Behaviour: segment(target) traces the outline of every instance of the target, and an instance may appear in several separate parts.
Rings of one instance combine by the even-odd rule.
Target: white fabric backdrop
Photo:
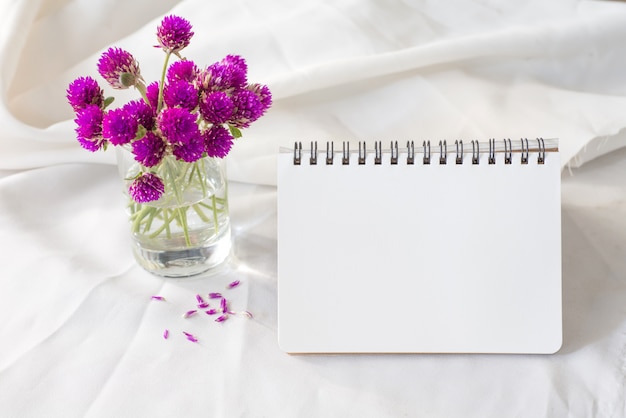
[[[103,50],[113,45],[125,48],[137,58],[147,81],[159,78],[163,54],[153,47],[155,28],[165,13],[177,13],[190,19],[196,33],[185,55],[200,64],[209,64],[232,52],[248,59],[251,79],[270,85],[276,101],[272,111],[250,129],[229,159],[231,179],[275,184],[274,158],[278,145],[289,145],[296,139],[426,139],[556,137],[562,140],[563,161],[577,164],[626,144],[625,79],[623,69],[626,65],[626,11],[622,2],[597,2],[568,0],[512,2],[498,1],[326,1],[322,2],[256,1],[223,2],[209,1],[102,1],[24,0],[0,5],[2,81],[1,85],[3,138],[0,144],[0,168],[21,169],[74,161],[113,161],[112,153],[95,157],[79,149],[73,137],[73,115],[63,96],[68,83],[81,74],[98,78],[95,65]],[[130,91],[118,98],[118,104],[134,97]]]
[[[9,417],[138,416],[354,417],[409,416],[578,416],[626,417],[626,149],[626,3],[570,0],[512,2],[500,1],[286,1],[115,0],[15,0],[0,3],[0,366],[0,415]],[[289,146],[296,140],[365,140],[531,138],[560,137],[564,165],[570,164],[563,177],[563,260],[564,348],[555,356],[287,356],[276,345],[276,263],[275,156],[279,146]],[[177,282],[159,279],[139,270],[131,256],[112,152],[92,154],[80,149],[74,138],[73,114],[64,97],[68,83],[82,74],[98,78],[95,65],[101,52],[110,46],[121,46],[135,55],[147,80],[157,79],[163,54],[153,47],[156,24],[169,12],[184,16],[193,23],[195,35],[185,55],[200,64],[209,64],[232,52],[248,59],[251,80],[268,84],[274,93],[274,108],[243,134],[228,159],[236,252],[228,269],[216,276]],[[179,317],[198,292],[218,291],[235,278],[242,280],[242,288],[232,290],[232,305],[255,313],[254,321],[233,318],[219,327],[202,321],[185,322]],[[161,339],[164,326],[179,333],[186,325],[202,339],[196,346],[181,338]],[[160,304],[148,300],[155,293],[165,294],[169,302]],[[122,103],[135,96],[106,90]]]

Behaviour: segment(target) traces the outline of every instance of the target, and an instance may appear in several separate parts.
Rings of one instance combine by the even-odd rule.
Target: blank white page
[[[520,154],[513,153],[513,163],[504,165],[504,153],[495,153],[496,164],[487,164],[487,154],[480,154],[480,164],[474,166],[466,153],[464,164],[456,165],[450,153],[446,165],[439,165],[438,153],[433,153],[431,165],[424,165],[418,154],[414,165],[407,165],[405,151],[400,151],[398,165],[391,165],[386,151],[381,165],[375,165],[373,151],[368,151],[365,165],[358,165],[356,154],[350,154],[350,165],[342,165],[340,152],[335,154],[334,165],[325,165],[326,153],[320,152],[317,165],[309,165],[309,150],[302,150],[302,165],[294,165],[294,151],[280,153],[278,159],[278,336],[280,348],[289,353],[554,353],[560,348],[562,339],[561,282],[560,160],[558,152],[546,152],[545,164],[537,164],[537,153],[530,152],[528,165],[520,164]]]

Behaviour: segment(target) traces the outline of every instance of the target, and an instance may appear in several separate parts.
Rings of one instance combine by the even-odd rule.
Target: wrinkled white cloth
[[[439,3],[423,1],[350,1],[299,3],[280,1],[221,3],[214,1],[141,1],[131,2],[25,0],[0,6],[2,33],[0,59],[2,63],[0,169],[22,169],[74,161],[113,161],[113,153],[92,156],[79,149],[73,134],[73,115],[63,96],[70,81],[83,74],[99,78],[95,65],[100,54],[110,45],[125,48],[137,58],[147,82],[159,79],[163,56],[154,46],[156,26],[164,14],[173,13],[189,18],[196,34],[183,55],[205,66],[230,53],[245,56],[250,68],[250,80],[270,85],[276,102],[269,113],[245,132],[228,161],[232,180],[275,184],[274,161],[278,145],[290,146],[295,140],[418,140],[559,137],[564,162],[576,165],[626,144],[625,84],[622,70],[626,64],[624,3],[563,0],[549,2],[457,1]],[[121,103],[137,97],[137,92],[105,90]]]
[[[126,417],[157,416],[274,417],[521,416],[626,417],[626,106],[626,3],[615,1],[536,0],[524,2],[488,1],[346,0],[321,2],[160,0],[115,1],[23,0],[0,3],[0,316],[0,415],[8,417]],[[562,200],[564,347],[553,356],[465,355],[390,355],[290,356],[279,351],[276,336],[276,252],[275,157],[279,147],[298,141],[417,140],[515,138],[559,138],[564,166]],[[250,80],[270,85],[275,102],[271,110],[242,134],[228,158],[235,254],[227,268],[216,275],[185,280],[162,280],[143,271],[132,260],[113,152],[89,154],[75,142],[73,114],[65,99],[66,86],[79,75],[98,77],[95,65],[100,54],[111,45],[125,48],[137,58],[146,81],[159,78],[163,54],[155,47],[155,29],[162,16],[172,13],[188,18],[196,33],[184,55],[204,66],[232,53],[247,59]],[[219,325],[206,317],[181,318],[200,292],[228,292],[233,309],[253,312],[253,320],[238,315]],[[136,92],[105,89],[119,104],[136,97]],[[201,341],[193,345],[181,332],[193,332]],[[238,278],[242,285],[225,291],[226,284]],[[167,297],[165,303],[149,299],[156,293]]]

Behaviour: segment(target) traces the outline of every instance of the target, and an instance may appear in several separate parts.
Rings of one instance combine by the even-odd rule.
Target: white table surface
[[[232,182],[230,191],[235,248],[230,267],[215,275],[182,280],[160,279],[141,270],[130,256],[121,202],[115,199],[119,185],[114,166],[71,164],[13,174],[0,179],[0,218],[2,266],[0,310],[0,410],[5,417],[100,416],[137,417],[150,416],[265,416],[269,417],[322,416],[568,416],[623,416],[625,397],[626,285],[624,247],[626,234],[625,179],[610,175],[626,172],[626,153],[621,151],[563,176],[563,266],[564,346],[556,355],[286,355],[276,345],[276,188]],[[182,318],[181,314],[195,305],[195,294],[213,291],[226,293],[234,310],[249,310],[255,318],[233,317],[220,325],[205,317]],[[187,341],[181,331],[191,332],[201,340],[196,344]],[[240,279],[240,287],[226,291],[225,284]],[[166,297],[166,303],[150,300],[156,294]],[[172,333],[166,341],[161,335],[166,328]]]

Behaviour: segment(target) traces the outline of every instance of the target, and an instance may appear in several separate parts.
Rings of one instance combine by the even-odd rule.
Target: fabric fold
[[[275,105],[265,117],[246,131],[229,158],[231,180],[275,184],[275,154],[280,146],[290,146],[294,140],[422,139],[464,138],[510,136],[560,136],[565,149],[563,166],[570,162],[577,165],[617,147],[612,142],[593,155],[580,151],[595,138],[611,138],[626,126],[626,116],[613,110],[626,105],[623,86],[616,84],[623,59],[626,12],[620,3],[560,1],[549,6],[539,2],[493,9],[473,2],[457,3],[457,11],[469,14],[466,20],[460,19],[449,4],[438,6],[399,2],[382,7],[374,2],[280,7],[274,3],[261,7],[245,3],[231,6],[231,12],[247,30],[234,30],[227,20],[218,17],[228,9],[201,4],[196,0],[160,2],[138,21],[115,13],[120,4],[99,4],[88,10],[78,3],[50,3],[33,0],[3,6],[4,23],[1,41],[2,73],[0,120],[4,128],[0,136],[0,169],[24,169],[68,162],[114,163],[114,155],[89,154],[81,150],[75,139],[72,111],[65,102],[65,88],[72,79],[85,74],[98,78],[94,65],[102,49],[117,44],[136,54],[148,80],[157,78],[162,57],[152,48],[155,24],[163,12],[189,13],[198,34],[186,54],[203,66],[220,57],[220,53],[242,53],[248,60],[255,79],[271,86]],[[439,89],[440,101],[433,97],[431,87],[445,77],[456,89]],[[106,91],[119,97],[116,106],[138,96],[137,91]],[[406,96],[415,97],[401,121],[394,117],[398,108],[406,106]],[[132,15],[149,6],[140,1],[124,8]],[[606,113],[612,118],[588,127],[584,120],[596,120]],[[518,92],[524,85],[532,86],[535,98]],[[476,108],[489,109],[484,118],[475,119]],[[517,102],[515,106],[501,107],[494,99]],[[572,107],[570,115],[558,114],[562,104]],[[541,118],[530,118],[522,109],[533,109]],[[376,114],[377,124],[369,123],[370,114]],[[405,83],[404,95],[396,87]],[[466,100],[468,90],[472,92],[472,100]]]

